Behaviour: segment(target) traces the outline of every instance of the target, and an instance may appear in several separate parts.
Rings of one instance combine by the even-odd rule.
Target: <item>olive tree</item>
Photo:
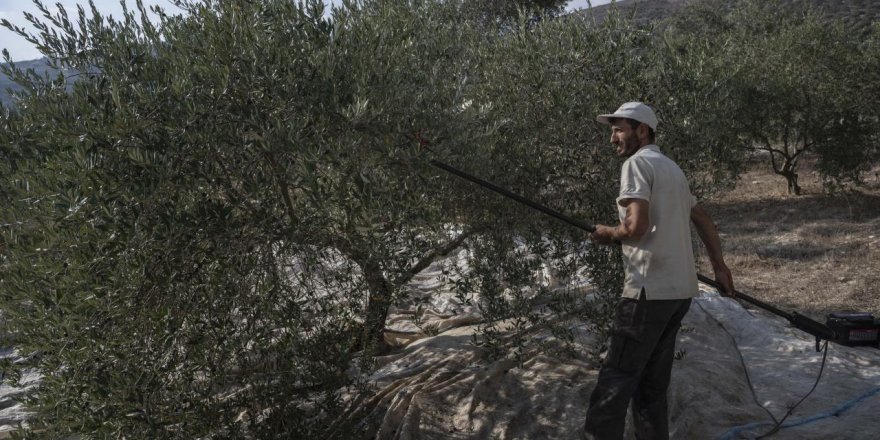
[[[741,154],[729,146],[730,132],[716,133],[724,103],[724,89],[717,86],[712,70],[692,67],[709,63],[704,52],[695,51],[683,54],[666,44],[661,32],[651,26],[634,24],[614,10],[599,26],[588,18],[573,16],[531,24],[522,19],[517,26],[494,37],[478,59],[481,74],[475,78],[472,105],[490,108],[491,119],[499,123],[497,147],[486,153],[487,164],[475,164],[479,169],[495,170],[492,178],[532,195],[553,208],[589,221],[611,224],[618,222],[614,201],[617,195],[621,159],[614,155],[607,128],[595,122],[595,115],[612,111],[624,101],[643,100],[656,108],[661,121],[658,142],[663,150],[681,164],[690,177],[695,193],[703,196],[731,182],[741,162]],[[547,249],[568,249],[569,260],[552,260],[564,274],[565,261],[585,264],[597,294],[591,307],[561,307],[566,310],[579,310],[603,342],[622,281],[619,251],[610,247],[572,246],[583,241],[586,233],[554,221],[546,223],[538,232],[555,244]],[[501,253],[494,248],[475,254],[475,260],[484,265],[498,264]],[[516,301],[503,304],[522,305],[517,314],[522,321],[531,316],[528,301]],[[502,335],[498,320],[486,323],[486,335]],[[514,217],[529,215],[521,209],[508,214]],[[486,295],[488,301],[503,296],[499,293]],[[504,212],[505,206],[492,206],[493,212]],[[510,307],[493,308],[512,314]],[[490,284],[481,278],[475,284]],[[603,350],[600,342],[593,353]],[[538,248],[541,241],[532,241]]]
[[[39,437],[242,438],[349,436],[370,423],[346,427],[333,423],[366,388],[357,371],[384,349],[383,332],[390,305],[407,299],[411,278],[442,255],[464,246],[468,269],[451,278],[464,298],[482,307],[485,322],[474,340],[499,356],[515,353],[527,343],[526,327],[546,324],[565,340],[571,329],[553,317],[582,312],[601,333],[620,284],[619,255],[615,249],[583,247],[584,235],[431,168],[426,159],[440,158],[556,208],[589,220],[611,222],[619,161],[611,157],[604,130],[592,120],[625,100],[642,99],[656,105],[664,127],[660,139],[703,189],[720,179],[701,134],[712,83],[681,66],[653,31],[616,18],[600,26],[579,18],[513,24],[505,33],[491,32],[460,17],[460,3],[423,0],[346,1],[327,18],[319,1],[177,1],[186,14],[148,21],[141,3],[118,19],[104,18],[93,4],[70,17],[64,8],[34,20],[35,35],[5,23],[37,44],[61,74],[51,78],[5,66],[6,73],[25,89],[13,110],[3,109],[0,134],[0,223],[5,244],[0,269],[0,304],[26,358],[9,372],[37,369],[44,379],[29,395],[34,414],[28,435]],[[546,290],[535,273],[543,263],[554,267],[564,279],[585,263],[601,297],[594,307],[584,307],[576,291],[545,301],[547,313],[536,307]]]
[[[521,12],[535,16],[547,15],[556,16],[562,13],[569,0],[460,0],[462,14],[475,18],[482,25],[493,24],[498,25],[515,21]]]
[[[862,59],[863,64],[862,71],[867,72],[864,81],[865,90],[861,92],[865,97],[877,96],[880,91],[880,22],[876,22],[870,29],[870,33],[865,48],[865,52],[866,56]],[[880,163],[880,108],[869,102],[865,109],[871,125],[871,142],[866,147],[868,154],[868,161],[872,164]]]
[[[759,154],[770,162],[773,172],[785,178],[789,194],[799,194],[798,171],[801,160],[808,155],[816,156],[818,170],[831,181],[857,180],[869,164],[870,141],[874,124],[867,110],[871,107],[863,88],[871,73],[864,61],[864,49],[840,22],[834,22],[802,4],[781,12],[769,3],[744,2],[727,14],[712,14],[703,9],[702,23],[707,25],[694,27],[711,31],[692,35],[692,38],[705,40],[710,47],[721,55],[718,59],[727,70],[737,73],[732,77],[731,101],[734,105],[729,113],[731,123],[746,142],[745,147],[748,151]]]
[[[458,246],[475,229],[450,227],[463,215],[448,179],[425,174],[410,157],[418,154],[416,136],[428,136],[441,145],[478,145],[486,126],[478,109],[462,111],[461,54],[468,31],[463,23],[453,23],[440,4],[420,1],[348,2],[328,20],[319,1],[206,1],[176,3],[187,13],[151,24],[141,3],[118,19],[103,16],[93,4],[71,17],[64,8],[33,21],[38,33],[19,32],[37,44],[55,67],[79,72],[69,92],[64,77],[42,77],[7,66],[7,73],[27,91],[3,117],[3,236],[7,243],[2,268],[2,306],[28,360],[18,368],[37,368],[44,378],[32,395],[32,435],[56,438],[72,434],[137,437],[314,437],[343,409],[343,398],[358,391],[350,370],[355,356],[365,362],[379,349],[388,306],[402,293],[408,280],[438,256]]]

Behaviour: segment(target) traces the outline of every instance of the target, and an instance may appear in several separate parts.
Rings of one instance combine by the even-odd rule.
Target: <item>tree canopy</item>
[[[120,19],[105,18],[94,6],[55,13],[45,9],[34,36],[58,76],[41,76],[15,67],[8,59],[4,71],[26,91],[0,115],[0,305],[26,359],[8,369],[12,375],[36,368],[44,379],[27,397],[34,412],[28,436],[58,438],[76,434],[103,438],[348,438],[370,422],[343,423],[349,403],[370,394],[362,379],[374,356],[389,349],[383,335],[390,306],[412,300],[409,280],[449,252],[463,250],[461,270],[450,270],[447,279],[484,317],[474,341],[488,356],[513,356],[528,341],[520,330],[539,324],[565,340],[570,320],[585,319],[601,337],[621,283],[620,256],[616,249],[584,246],[584,235],[430,167],[428,159],[442,159],[578,218],[612,223],[617,220],[613,208],[620,165],[594,115],[612,110],[624,101],[643,100],[655,106],[661,121],[658,144],[681,165],[701,198],[733,182],[757,117],[731,118],[766,99],[740,100],[761,76],[752,77],[729,67],[731,57],[747,67],[773,46],[747,39],[755,31],[733,26],[708,43],[685,33],[671,34],[612,13],[600,24],[582,16],[530,21],[523,15],[490,32],[478,18],[461,14],[467,3],[439,0],[350,0],[326,15],[321,1],[202,0],[177,2],[187,13],[150,22],[140,1]],[[597,287],[596,301],[586,303],[576,292],[557,292],[548,310],[535,311],[535,298],[551,294],[536,273],[541,266],[554,267],[563,281],[584,266]],[[832,84],[822,97],[844,110],[851,100]],[[749,75],[770,74],[794,65],[781,57]],[[837,113],[810,113],[812,120],[835,126]],[[778,86],[753,92],[797,94],[780,78]],[[773,117],[804,108],[799,94]],[[825,70],[805,85],[825,84]],[[821,46],[805,44],[805,55],[821,52]],[[786,35],[786,44],[796,45],[799,34]]]
[[[729,90],[730,106],[725,130],[736,132],[743,141],[740,145],[748,152],[759,154],[769,162],[773,171],[786,179],[789,194],[799,194],[798,171],[800,162],[807,156],[815,157],[818,171],[830,182],[858,182],[860,176],[876,162],[877,141],[872,139],[878,129],[870,94],[865,93],[865,86],[874,82],[867,45],[855,38],[843,22],[830,20],[817,10],[808,7],[778,10],[770,3],[747,1],[727,12],[703,5],[692,9],[677,19],[678,29],[699,43],[702,49],[711,53],[716,72],[728,71],[717,76]]]

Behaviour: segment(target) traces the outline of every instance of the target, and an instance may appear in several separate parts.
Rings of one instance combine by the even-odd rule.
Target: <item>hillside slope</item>
[[[868,32],[873,23],[880,21],[880,2],[873,0],[771,0],[782,10],[803,10],[807,7],[811,6],[821,11],[831,19],[844,21],[853,32],[853,36],[861,36]],[[581,9],[580,14],[592,14],[600,22],[613,7],[617,7],[627,15],[631,14],[637,21],[658,21],[669,17],[679,12],[689,4],[700,3],[709,3],[725,9],[731,8],[738,0],[621,0],[611,4],[595,6],[592,11]]]
[[[39,75],[44,75],[48,73],[52,76],[56,74],[57,70],[50,67],[44,58],[32,60],[15,62],[16,67],[24,71],[32,69]],[[16,92],[23,89],[4,74],[0,73],[0,102],[5,106],[9,106],[12,102],[12,97],[11,92]]]

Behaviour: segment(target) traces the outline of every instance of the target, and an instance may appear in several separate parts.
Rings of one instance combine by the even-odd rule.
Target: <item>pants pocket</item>
[[[644,366],[647,354],[643,348],[640,341],[618,334],[614,334],[611,338],[611,342],[605,364],[621,372],[628,373],[634,373],[641,370]]]
[[[647,308],[644,299],[637,300],[625,298],[618,303],[615,319],[612,329],[612,334],[616,334],[640,341],[642,338],[645,322]]]
[[[643,345],[645,318],[646,307],[643,300],[623,299],[618,303],[615,320],[612,330],[609,349],[606,359],[606,365],[624,372],[635,372],[642,368],[646,354]]]

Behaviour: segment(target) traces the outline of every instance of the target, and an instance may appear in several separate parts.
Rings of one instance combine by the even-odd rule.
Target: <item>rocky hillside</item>
[[[873,0],[772,0],[781,10],[802,9],[811,6],[816,8],[826,14],[830,19],[840,19],[847,23],[856,35],[863,35],[868,32],[872,24],[880,21],[880,2]],[[706,2],[716,4],[721,8],[730,8],[739,0],[620,0],[615,3],[617,7],[641,21],[657,21],[668,17],[678,12],[689,4],[699,2]],[[594,7],[592,13],[598,20],[602,20],[611,8],[611,4]],[[589,14],[589,11],[582,11],[583,14]]]

